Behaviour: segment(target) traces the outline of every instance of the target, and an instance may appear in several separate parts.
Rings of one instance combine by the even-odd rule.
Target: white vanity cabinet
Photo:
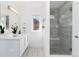
[[[28,46],[27,37],[28,36],[23,37],[25,36],[21,37],[3,37],[1,38],[0,36],[0,57],[18,57],[22,56],[22,55],[27,47]]]
[[[19,44],[20,40],[18,39],[0,39],[0,57],[12,57],[16,56],[14,57],[19,56],[20,52],[20,42]]]

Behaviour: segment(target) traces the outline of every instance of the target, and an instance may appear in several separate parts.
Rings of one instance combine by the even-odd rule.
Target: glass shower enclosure
[[[72,2],[70,1],[50,1],[50,55],[71,55],[72,53]]]

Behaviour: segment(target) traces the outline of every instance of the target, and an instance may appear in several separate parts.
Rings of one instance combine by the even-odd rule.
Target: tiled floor
[[[23,56],[24,57],[44,57],[44,53],[42,48],[28,48],[25,52]]]

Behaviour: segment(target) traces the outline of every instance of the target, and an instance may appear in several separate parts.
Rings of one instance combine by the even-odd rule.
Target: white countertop
[[[4,34],[0,34],[0,39],[20,39],[25,37],[22,35],[14,35],[6,34],[8,35]]]

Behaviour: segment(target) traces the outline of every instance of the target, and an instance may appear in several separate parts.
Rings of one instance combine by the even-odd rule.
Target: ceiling
[[[64,1],[51,1],[50,4],[50,8],[51,8],[55,9],[60,7],[61,6],[66,2]]]

